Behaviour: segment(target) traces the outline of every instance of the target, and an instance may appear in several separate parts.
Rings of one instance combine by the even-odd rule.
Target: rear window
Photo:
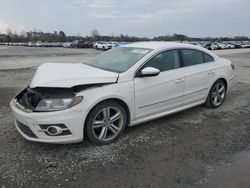
[[[203,53],[204,55],[204,61],[205,63],[209,62],[213,62],[214,60],[215,59],[211,56],[205,53]]]
[[[203,53],[199,51],[195,50],[185,49],[186,50],[181,50],[184,63],[185,68],[187,66],[195,65],[200,64],[202,64],[204,62],[203,55]]]

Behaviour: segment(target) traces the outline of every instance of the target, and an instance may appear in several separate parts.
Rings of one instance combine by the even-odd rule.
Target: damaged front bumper
[[[60,144],[81,142],[83,139],[83,131],[84,123],[87,113],[81,107],[77,106],[64,110],[59,111],[47,112],[36,112],[31,108],[27,108],[27,104],[25,107],[22,103],[20,105],[20,98],[18,101],[18,95],[10,102],[10,106],[15,119],[15,124],[16,128],[21,135],[28,140],[32,141],[50,143],[62,143]],[[52,132],[57,130],[59,134],[55,133]]]

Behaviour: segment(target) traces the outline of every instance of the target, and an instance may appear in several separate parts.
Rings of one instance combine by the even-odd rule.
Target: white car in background
[[[43,45],[44,44],[40,41],[36,42],[35,46],[38,47],[42,47]]]
[[[111,48],[118,47],[118,42],[114,41],[109,41],[108,44],[110,47]]]
[[[72,43],[73,42],[66,42],[62,43],[63,48],[70,48]]]
[[[211,50],[215,50],[219,49],[219,45],[216,43],[212,43],[210,47]]]
[[[10,105],[14,115],[16,128],[23,137],[32,141],[52,143],[68,143],[79,142],[86,138],[95,144],[108,144],[118,139],[126,127],[135,125],[196,106],[204,104],[212,109],[221,106],[235,77],[233,64],[228,60],[219,57],[213,53],[201,47],[187,44],[160,42],[140,42],[118,47],[97,56],[85,64],[65,64],[51,63],[40,65],[29,86],[12,99]]]
[[[102,51],[107,50],[112,48],[112,43],[111,43],[104,41],[99,41],[94,44],[94,48],[98,50],[99,49],[104,50]]]
[[[34,42],[29,42],[27,46],[30,47],[35,47],[36,45],[36,43]]]
[[[218,43],[218,49],[227,49],[227,45],[223,43]]]

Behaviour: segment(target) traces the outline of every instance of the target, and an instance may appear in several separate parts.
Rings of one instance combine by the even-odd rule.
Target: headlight
[[[71,98],[53,99],[42,99],[38,104],[35,109],[35,111],[47,112],[51,111],[55,111],[64,110],[72,107],[78,104],[82,101],[83,97],[82,96],[79,96]]]

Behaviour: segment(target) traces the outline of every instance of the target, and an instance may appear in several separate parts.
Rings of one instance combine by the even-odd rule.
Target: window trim
[[[142,69],[142,67],[152,59],[158,55],[162,53],[170,51],[174,51],[174,50],[178,52],[180,66],[179,68],[175,68],[177,69],[182,68],[182,62],[180,54],[180,49],[176,48],[172,49],[166,49],[158,52],[147,59],[144,63],[139,66],[135,72],[134,77],[134,78],[139,77],[140,77],[139,73]],[[172,69],[170,70],[162,71],[164,72],[174,70],[176,69]]]

